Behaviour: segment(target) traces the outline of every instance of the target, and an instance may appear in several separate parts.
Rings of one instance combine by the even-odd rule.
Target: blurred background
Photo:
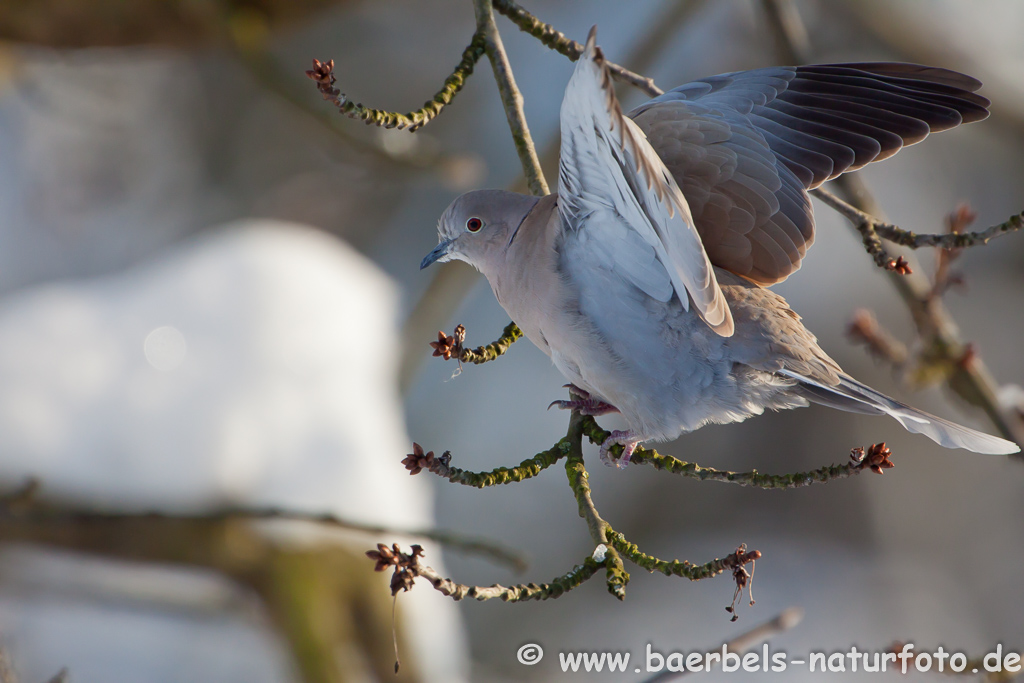
[[[472,470],[513,465],[562,437],[568,416],[544,410],[565,382],[543,354],[524,340],[499,362],[453,375],[454,362],[428,361],[434,332],[464,323],[472,346],[496,339],[507,319],[484,281],[458,262],[420,273],[418,261],[436,243],[435,220],[457,193],[479,187],[513,187],[522,175],[486,59],[453,104],[418,134],[365,126],[339,116],[303,75],[312,58],[335,59],[339,89],[369,106],[408,112],[436,93],[474,32],[473,8],[466,0],[229,0],[213,1],[12,0],[0,6],[0,490],[9,493],[36,477],[40,502],[61,508],[189,514],[228,505],[279,505],[402,530],[435,526],[519,548],[531,562],[525,574],[426,542],[427,562],[462,583],[548,581],[588,556],[593,546],[559,466],[531,481],[482,492],[407,474],[399,462],[414,440]],[[850,448],[885,440],[895,451],[896,470],[799,490],[765,491],[677,478],[643,467],[609,471],[589,449],[595,502],[608,522],[650,554],[702,563],[746,544],[765,553],[756,571],[753,608],[743,604],[736,624],[725,611],[734,587],[727,576],[694,584],[634,570],[625,602],[617,602],[597,580],[551,603],[453,603],[423,584],[397,602],[397,637],[406,681],[504,681],[560,679],[555,652],[576,650],[691,651],[714,647],[792,605],[805,609],[804,622],[773,640],[771,648],[792,653],[885,649],[896,640],[978,654],[1024,646],[1020,564],[1024,557],[1024,470],[1020,461],[942,449],[892,422],[814,407],[701,430],[661,450],[711,467],[783,473],[844,461]],[[331,532],[310,525],[212,520],[41,521],[10,513],[0,518],[0,647],[22,681],[47,681],[66,666],[71,681],[369,681],[393,679],[392,606],[386,580],[362,554],[378,541],[414,541],[412,537]],[[941,232],[946,214],[966,200],[984,228],[1024,209],[1024,47],[1018,37],[1024,6],[1014,0],[796,1],[815,62],[903,60],[949,67],[978,76],[994,106],[990,120],[933,137],[860,174],[890,220],[916,232]],[[759,1],[534,2],[525,7],[579,41],[596,22],[608,58],[653,77],[665,89],[705,75],[788,62]],[[939,387],[913,389],[844,336],[855,309],[869,307],[893,334],[913,345],[913,326],[887,275],[872,264],[850,226],[817,202],[819,237],[803,269],[777,288],[849,373],[921,408],[992,433],[984,414]],[[968,251],[953,265],[967,283],[945,296],[952,314],[1002,387],[1006,407],[1023,396],[1022,235]],[[558,108],[572,64],[498,16],[534,137],[553,182]],[[527,642],[542,644],[549,656],[532,668],[518,664],[514,653]],[[627,108],[646,99],[637,91],[620,89]],[[922,251],[919,270],[930,272],[935,255]],[[790,671],[784,680],[818,680],[818,675]],[[642,680],[642,674],[605,674],[607,680]]]

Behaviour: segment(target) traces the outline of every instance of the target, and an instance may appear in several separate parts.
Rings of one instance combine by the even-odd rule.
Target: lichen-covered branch
[[[582,564],[574,567],[571,571],[548,582],[539,584],[535,583],[521,584],[506,587],[496,584],[485,587],[460,584],[443,577],[430,567],[419,565],[417,574],[427,579],[436,590],[458,601],[467,597],[480,601],[497,598],[507,602],[521,602],[531,600],[544,600],[557,598],[579,586],[594,576],[603,565],[589,556]]]
[[[570,449],[568,438],[563,438],[551,448],[523,461],[517,466],[511,468],[499,467],[487,472],[475,472],[450,466],[451,454],[447,451],[440,456],[435,456],[433,451],[425,453],[419,444],[413,443],[413,453],[406,456],[402,462],[411,474],[417,474],[423,470],[427,470],[453,483],[480,488],[513,483],[534,477],[567,455]]]
[[[604,559],[606,570],[606,580],[609,592],[621,600],[625,598],[625,588],[630,578],[624,567],[620,553],[642,568],[652,571],[659,570],[669,575],[673,574],[695,580],[711,577],[730,569],[737,586],[730,612],[734,611],[736,597],[741,589],[749,585],[750,576],[744,566],[762,556],[758,550],[747,552],[745,545],[724,559],[717,559],[703,565],[694,565],[688,562],[666,561],[644,554],[633,544],[628,542],[622,534],[616,532],[600,515],[593,502],[588,480],[589,475],[584,466],[582,455],[582,438],[586,433],[588,424],[593,422],[593,418],[580,415],[577,411],[573,411],[567,436],[571,447],[566,459],[566,472],[577,502],[580,516],[586,519],[591,535]]]
[[[760,551],[749,551],[743,546],[724,558],[698,565],[689,562],[665,561],[645,554],[613,529],[601,516],[593,501],[582,453],[582,439],[585,434],[593,441],[601,430],[592,419],[573,411],[566,436],[551,449],[526,460],[515,468],[498,468],[489,472],[470,472],[451,467],[448,451],[438,457],[416,444],[403,463],[413,475],[425,469],[454,482],[479,487],[510,483],[534,476],[564,457],[566,474],[577,503],[580,517],[586,520],[591,537],[596,546],[593,555],[581,566],[547,584],[530,584],[507,587],[496,585],[488,587],[466,586],[442,577],[428,567],[421,566],[418,561],[423,549],[414,545],[411,553],[403,553],[396,544],[389,548],[382,544],[366,554],[376,561],[378,572],[393,565],[392,591],[409,590],[416,576],[427,577],[437,590],[458,600],[467,597],[482,600],[496,598],[511,601],[557,597],[588,579],[601,567],[605,568],[606,584],[610,593],[622,601],[630,577],[624,566],[622,555],[647,570],[699,580],[731,570],[737,587],[732,606],[740,590],[749,585],[750,576],[743,567],[761,556]],[[882,467],[892,467],[888,459],[889,452],[882,444],[865,455],[860,448],[859,460],[850,469],[870,468],[880,472]],[[661,456],[667,462],[675,459]]]
[[[980,231],[966,232],[950,232],[943,234],[918,234],[878,219],[850,204],[822,188],[811,191],[814,195],[850,220],[859,231],[869,230],[875,235],[900,245],[914,249],[926,247],[937,247],[945,249],[957,249],[985,244],[995,237],[1024,229],[1024,212],[1012,216],[1005,221]]]
[[[868,449],[856,448],[851,451],[851,461],[845,464],[825,466],[811,471],[786,474],[765,474],[754,470],[747,472],[734,472],[702,467],[695,463],[683,461],[667,455],[663,455],[652,449],[636,449],[630,461],[638,464],[647,463],[660,470],[703,481],[709,480],[767,489],[784,489],[804,487],[814,483],[825,483],[857,475],[867,468],[881,474],[881,468],[889,468],[894,466],[889,458],[891,451],[883,444],[872,444]]]
[[[701,565],[696,565],[688,561],[665,561],[641,552],[637,546],[626,539],[622,534],[609,529],[609,540],[612,546],[633,563],[650,572],[660,572],[667,576],[677,576],[697,581],[716,576],[724,572],[733,570],[761,558],[762,554],[759,550],[746,551],[745,546],[740,546],[737,550],[723,558],[713,560]]]
[[[584,466],[582,454],[583,418],[578,412],[573,410],[566,439],[570,442],[565,465],[566,473],[578,504],[579,515],[586,520],[592,538],[598,546],[605,546],[606,581],[609,592],[620,600],[625,598],[625,588],[630,578],[617,551],[610,544],[609,534],[611,530],[610,525],[602,519],[593,502],[588,480],[589,475]]]
[[[454,357],[461,362],[481,364],[493,361],[505,354],[511,345],[521,337],[523,333],[514,322],[510,322],[504,329],[501,336],[495,341],[485,346],[480,346],[475,349],[468,349],[463,347],[466,331],[464,326],[460,324],[455,329],[453,335],[447,335],[443,332],[438,331],[438,340],[429,344],[434,350],[432,355],[447,360]]]
[[[334,59],[324,62],[313,59],[313,69],[306,71],[307,76],[315,81],[324,99],[334,104],[340,112],[348,117],[386,128],[408,128],[410,132],[414,132],[438,116],[445,107],[452,102],[473,71],[476,63],[485,52],[485,43],[483,35],[478,31],[464,51],[460,62],[448,77],[439,91],[419,109],[405,114],[366,107],[360,103],[354,103],[344,94],[334,87],[336,79],[333,73]]]
[[[480,364],[492,361],[505,354],[510,346],[524,335],[515,322],[510,322],[504,329],[500,337],[495,341],[485,346],[481,346],[474,349],[462,349],[459,357],[460,361],[476,364]]]
[[[603,563],[590,557],[567,573],[547,583],[520,584],[507,587],[496,584],[484,587],[460,584],[442,576],[436,570],[418,561],[425,554],[421,546],[412,545],[409,553],[404,553],[396,543],[392,545],[378,544],[376,550],[367,551],[365,555],[375,562],[375,571],[384,571],[390,567],[394,568],[391,583],[392,595],[411,590],[417,577],[422,577],[428,580],[435,589],[457,601],[467,598],[483,601],[497,598],[507,602],[519,602],[531,600],[544,600],[556,598],[574,589],[590,578],[599,570]]]
[[[629,462],[636,464],[648,464],[658,469],[702,481],[709,480],[769,489],[782,489],[802,487],[815,483],[824,483],[856,475],[867,468],[880,474],[882,469],[894,467],[889,458],[892,452],[883,444],[872,444],[868,449],[856,448],[851,451],[851,460],[847,464],[826,466],[812,471],[786,474],[764,474],[754,470],[747,472],[734,472],[705,467],[654,451],[638,445]],[[601,428],[592,417],[585,417],[582,422],[584,433],[593,444],[601,444],[611,433]],[[614,452],[619,446],[609,449]]]
[[[509,126],[526,178],[530,193],[537,196],[543,196],[550,193],[528,126],[523,108],[523,97],[516,85],[511,67],[495,22],[491,0],[473,0],[477,24],[477,34],[483,36],[485,50],[490,60],[504,107]]]

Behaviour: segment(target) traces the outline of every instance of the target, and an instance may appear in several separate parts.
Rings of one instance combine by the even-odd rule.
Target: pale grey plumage
[[[706,424],[739,421],[768,409],[798,408],[811,401],[850,411],[891,415],[910,431],[924,434],[943,445],[990,453],[1016,452],[1016,445],[910,408],[851,379],[824,351],[781,297],[761,287],[793,273],[813,239],[813,218],[806,189],[918,141],[930,131],[985,117],[987,101],[972,92],[981,84],[958,73],[909,65],[877,64],[765,69],[719,76],[683,86],[622,115],[593,32],[566,90],[561,115],[562,140],[558,192],[541,199],[499,191],[473,191],[455,200],[439,221],[440,244],[422,263],[459,258],[478,268],[487,278],[500,304],[586,398],[575,405],[588,409],[618,409],[631,427],[608,441],[627,444],[626,459],[637,441],[670,439]]]

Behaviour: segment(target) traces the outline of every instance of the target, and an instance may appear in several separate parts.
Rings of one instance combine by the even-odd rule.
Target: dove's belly
[[[712,332],[692,311],[686,312],[677,307],[651,319],[661,321],[647,324],[643,318],[634,318],[627,324],[599,327],[584,314],[576,312],[546,319],[544,328],[523,328],[529,338],[550,356],[557,369],[572,383],[617,408],[641,440],[666,441],[710,423],[738,422],[769,409],[783,409],[807,405],[805,400],[789,393],[793,380],[756,369],[735,361],[728,341]]]

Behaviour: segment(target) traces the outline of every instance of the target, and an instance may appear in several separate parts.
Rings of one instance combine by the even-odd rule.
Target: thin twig
[[[435,589],[457,601],[468,597],[481,601],[499,598],[507,602],[517,602],[529,600],[544,600],[557,597],[577,587],[593,576],[605,560],[588,557],[583,564],[575,566],[571,571],[545,584],[522,584],[506,587],[496,584],[486,587],[460,584],[443,577],[434,569],[420,563],[419,558],[424,555],[423,547],[413,544],[409,553],[404,552],[397,543],[388,546],[379,542],[376,549],[366,552],[367,557],[375,562],[375,571],[381,572],[393,567],[390,585],[392,596],[412,589],[417,577],[427,578]]]
[[[894,337],[890,332],[880,325],[873,313],[865,309],[857,309],[854,314],[853,318],[847,328],[847,336],[856,343],[864,344],[872,356],[889,364],[896,370],[902,372],[907,366],[910,356],[907,346]]]
[[[293,80],[293,74],[283,69],[272,54],[266,49],[254,50],[235,45],[239,62],[257,82],[271,94],[319,124],[356,152],[371,155],[376,160],[388,164],[390,173],[405,170],[413,172],[435,171],[452,161],[452,157],[448,157],[432,150],[424,154],[423,146],[417,146],[413,153],[393,153],[366,136],[353,134],[350,127],[346,125],[328,109],[316,103],[311,103],[305,85],[297,80]]]
[[[542,170],[523,110],[523,97],[516,85],[513,73],[498,30],[495,22],[491,0],[473,0],[477,24],[477,35],[482,36],[484,48],[491,63],[510,129],[531,194],[538,196],[548,195],[550,191]]]
[[[424,348],[424,339],[452,316],[464,298],[481,276],[470,266],[459,261],[452,261],[442,268],[432,269],[436,271],[403,325],[401,334],[403,347],[399,371],[399,388],[403,395],[407,395],[421,365],[429,355]]]
[[[764,474],[754,470],[747,472],[734,472],[705,467],[659,453],[655,450],[638,446],[629,460],[634,464],[649,464],[657,469],[702,481],[715,481],[768,489],[784,489],[804,487],[814,483],[825,483],[854,476],[867,469],[881,473],[881,469],[894,467],[889,458],[891,451],[882,444],[873,444],[866,449],[856,448],[851,451],[850,462],[840,465],[830,465],[812,471],[784,474]],[[601,428],[592,417],[585,417],[582,422],[584,433],[593,444],[602,444],[611,433]],[[610,449],[614,454],[619,446]]]
[[[509,347],[524,334],[514,322],[510,322],[504,329],[499,339],[485,346],[480,346],[475,349],[464,348],[466,329],[463,325],[457,325],[452,335],[448,335],[442,331],[438,331],[438,340],[428,343],[434,350],[432,356],[448,360],[454,357],[459,363],[460,372],[462,362],[482,364],[493,361],[502,356],[508,351]]]
[[[307,76],[316,82],[318,88],[325,99],[335,105],[341,113],[351,118],[386,128],[408,128],[410,132],[414,132],[434,119],[452,101],[464,85],[466,80],[473,72],[476,63],[484,53],[485,43],[483,35],[478,31],[472,38],[470,43],[464,50],[461,61],[446,79],[441,89],[419,109],[407,114],[369,108],[359,103],[354,103],[344,94],[334,87],[336,79],[333,73],[334,59],[324,62],[313,59],[313,69],[306,71]]]
[[[636,40],[623,60],[632,66],[639,78],[646,82],[651,81],[653,89],[637,86],[638,90],[649,96],[654,96],[662,90],[650,79],[641,74],[658,65],[658,59],[666,48],[681,39],[680,30],[693,19],[708,4],[710,0],[670,0],[658,16],[651,20],[648,32]],[[620,79],[620,81],[633,86],[631,82]]]
[[[433,451],[425,453],[419,444],[413,443],[413,453],[406,456],[402,462],[413,476],[424,469],[453,483],[479,488],[510,484],[534,477],[566,456],[570,449],[568,438],[563,438],[551,448],[523,461],[517,466],[511,468],[499,467],[487,472],[478,472],[466,470],[451,466],[451,454],[447,450],[440,456],[434,456]]]
[[[995,237],[1024,229],[1024,212],[1012,216],[1004,222],[989,227],[983,230],[970,232],[950,232],[942,234],[918,234],[883,221],[854,206],[822,188],[812,189],[812,194],[843,215],[860,230],[863,226],[867,226],[880,237],[900,245],[914,249],[929,247],[936,247],[944,249],[957,249],[985,244]]]
[[[604,554],[607,570],[607,583],[609,591],[621,600],[625,598],[625,587],[630,578],[624,567],[620,554],[642,568],[687,578],[694,581],[712,577],[726,571],[732,571],[738,587],[745,585],[750,576],[745,569],[745,565],[761,557],[760,551],[755,550],[747,552],[745,546],[741,546],[737,551],[721,559],[716,559],[702,565],[696,565],[687,561],[667,561],[642,553],[635,544],[630,543],[622,534],[617,532],[602,518],[593,502],[588,481],[589,475],[583,464],[582,451],[582,437],[587,434],[586,426],[594,420],[573,411],[567,436],[572,447],[566,459],[566,472],[578,504],[580,516],[586,520],[592,537]]]
[[[572,61],[577,61],[583,52],[584,45],[570,39],[549,24],[545,23],[524,9],[512,0],[493,0],[494,9],[506,16],[522,30],[538,39],[541,43],[567,57]],[[651,78],[640,75],[611,62],[606,63],[613,78],[634,86],[651,96],[655,97],[664,93]]]
[[[691,562],[675,560],[667,561],[648,555],[640,551],[638,546],[628,541],[624,535],[609,528],[608,532],[610,544],[636,565],[650,572],[659,572],[667,576],[676,576],[695,581],[713,577],[727,571],[731,571],[739,567],[761,558],[762,554],[759,550],[748,551],[744,549],[738,550],[720,559],[715,559],[699,566]]]
[[[504,329],[499,339],[485,346],[481,346],[474,349],[463,348],[459,355],[459,360],[475,364],[481,364],[495,360],[506,353],[511,344],[518,340],[524,334],[514,322],[510,322]]]
[[[878,229],[882,222],[841,199],[823,188],[819,187],[811,191],[811,194],[819,198],[825,203],[848,218],[855,229],[860,233],[865,249],[879,267],[889,270],[889,264],[894,263],[894,261],[882,245]]]
[[[933,288],[924,278],[893,275],[893,283],[910,312],[918,333],[925,342],[922,354],[930,366],[944,368],[941,374],[949,388],[970,404],[982,408],[1003,437],[1018,443],[1024,443],[1024,421],[1007,411],[1001,404],[998,397],[998,385],[981,358],[972,347],[961,340],[958,326],[940,299],[931,295]],[[949,240],[952,247],[957,247],[957,239],[977,234],[976,242],[1019,228],[1022,221],[1018,215],[1004,223],[976,233],[936,235],[915,235],[878,221],[870,214],[819,188],[814,194],[855,223],[871,223],[893,228],[898,232],[886,231],[887,238],[891,235],[897,238],[903,232],[912,240],[919,237],[942,245],[942,240]]]
[[[577,565],[569,572],[546,583],[538,584],[534,583],[513,585],[507,587],[496,584],[485,587],[460,584],[443,577],[430,566],[418,565],[416,569],[417,575],[426,578],[437,591],[458,601],[467,597],[480,601],[497,598],[507,602],[521,602],[525,601],[554,599],[574,589],[592,577],[603,565],[589,556],[581,565]]]

